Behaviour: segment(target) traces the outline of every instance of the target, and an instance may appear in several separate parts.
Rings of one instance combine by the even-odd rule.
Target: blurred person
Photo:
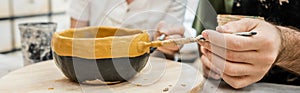
[[[166,36],[164,39],[180,38],[183,37],[184,31],[183,27],[177,25],[182,25],[186,6],[186,0],[71,0],[69,9],[68,13],[71,17],[71,28],[91,26],[109,26],[129,28],[136,29],[141,29],[148,30],[152,40],[155,40],[164,33]],[[164,53],[167,58],[172,59],[176,53],[180,50],[181,46],[177,46],[175,47],[159,47],[158,50]],[[155,51],[156,56],[160,55],[161,52]],[[165,24],[168,23],[168,25]]]

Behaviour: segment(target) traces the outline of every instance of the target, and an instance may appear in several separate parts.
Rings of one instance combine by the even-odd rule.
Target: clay
[[[113,84],[123,82],[129,80],[134,76],[140,71],[143,69],[146,64],[148,60],[149,54],[146,53],[146,54],[136,57],[111,58],[105,59],[88,59],[76,57],[66,56],[61,56],[57,54],[54,51],[54,58],[57,65],[59,67],[66,77],[68,77],[70,80],[85,84],[94,84],[92,85],[99,84]],[[89,81],[93,81],[96,80],[103,81],[98,83],[92,82],[86,82]]]
[[[146,31],[117,28],[109,27],[101,26],[103,27],[91,27],[76,29],[71,29],[58,33],[54,33],[52,41],[52,49],[58,54],[62,56],[73,56],[90,59],[112,58],[127,57],[134,57],[142,55],[146,53],[149,53],[149,48],[145,48],[141,50],[138,50],[138,43],[141,42],[149,42],[150,38]]]
[[[146,31],[109,27],[101,26],[103,27],[91,27],[76,29],[71,29],[61,32],[53,34],[52,45],[53,53],[55,61],[57,65],[61,70],[64,74],[67,77],[71,80],[84,84],[93,84],[91,85],[100,84],[113,84],[118,83],[129,80],[145,67],[149,57],[149,48],[145,48],[141,50],[138,50],[138,42],[149,42],[150,38]]]

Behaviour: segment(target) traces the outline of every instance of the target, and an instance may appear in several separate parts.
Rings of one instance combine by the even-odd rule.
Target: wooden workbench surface
[[[31,65],[15,71],[8,74],[0,79],[0,93],[84,93],[82,92],[89,93],[151,93],[174,92],[178,93],[195,92],[199,91],[201,89],[204,79],[199,71],[195,69],[189,65],[158,58],[150,57],[147,65],[143,71],[128,82],[112,85],[93,86],[87,85],[80,85],[76,83],[69,81],[60,71],[52,60]]]

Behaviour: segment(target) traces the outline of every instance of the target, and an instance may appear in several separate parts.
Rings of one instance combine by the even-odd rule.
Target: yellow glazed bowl
[[[55,61],[57,65],[61,70],[64,74],[67,77],[71,80],[81,83],[94,84],[103,84],[116,83],[126,81],[130,79],[143,69],[147,62],[149,57],[149,48],[138,50],[138,42],[150,42],[149,36],[146,31],[129,29],[109,27],[102,26],[100,27],[91,27],[75,29],[71,29],[60,32],[54,33],[52,40],[52,48]],[[97,81],[96,83],[93,81]]]

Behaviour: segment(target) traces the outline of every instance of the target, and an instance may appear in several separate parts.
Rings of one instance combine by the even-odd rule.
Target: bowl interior
[[[142,30],[119,28],[100,26],[102,27],[90,27],[75,29],[71,29],[60,32],[54,34],[52,40],[52,47],[53,51],[59,55],[64,56],[74,56],[82,58],[93,59],[117,58],[124,57],[134,57],[142,55],[146,53],[149,53],[149,49],[145,48],[146,49],[138,49],[140,41],[141,42],[149,42],[150,38],[147,32]]]
[[[131,36],[132,36],[143,33],[144,32],[140,30],[130,29],[121,28],[105,27],[88,27],[86,28],[76,29],[72,29],[64,31],[58,34],[60,35],[60,36],[68,38],[97,38],[114,37]]]

